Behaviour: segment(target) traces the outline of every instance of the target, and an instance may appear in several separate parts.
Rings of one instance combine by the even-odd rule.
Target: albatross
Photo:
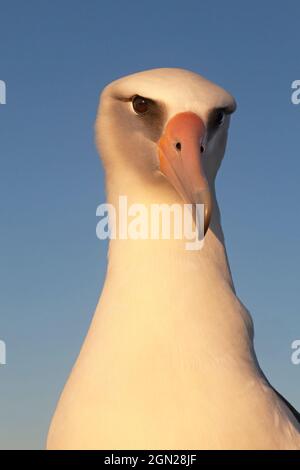
[[[253,323],[249,313],[236,294],[227,257],[215,187],[215,179],[225,151],[230,118],[236,107],[235,101],[231,94],[194,72],[175,68],[163,68],[139,72],[119,79],[106,86],[102,92],[95,127],[96,141],[105,170],[107,201],[117,208],[120,195],[126,195],[129,203],[141,203],[148,207],[151,203],[170,204],[204,204],[204,244],[200,250],[188,251],[180,239],[154,240],[111,239],[109,244],[107,273],[102,292],[85,341],[60,398],[48,434],[47,449],[300,449],[300,415],[270,384],[258,364],[253,345]]]

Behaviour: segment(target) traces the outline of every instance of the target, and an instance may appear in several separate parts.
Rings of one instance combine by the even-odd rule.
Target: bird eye
[[[222,110],[218,110],[215,117],[215,123],[216,127],[219,127],[223,125],[225,118],[226,113]]]
[[[146,98],[142,97],[138,95],[135,95],[132,99],[132,103],[133,109],[137,114],[142,115],[148,112],[150,108],[150,100]]]

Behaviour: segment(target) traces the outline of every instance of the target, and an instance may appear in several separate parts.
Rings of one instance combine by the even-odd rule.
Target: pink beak
[[[204,171],[202,162],[206,129],[202,119],[194,113],[190,112],[181,112],[170,119],[166,126],[162,136],[158,142],[160,169],[181,196],[185,203],[192,204],[204,204],[204,236],[206,233],[210,224],[212,202],[208,183]]]

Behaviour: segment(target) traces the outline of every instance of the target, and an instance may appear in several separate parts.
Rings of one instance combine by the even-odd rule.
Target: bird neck
[[[187,315],[193,317],[192,326],[194,321],[201,326],[202,336],[210,337],[212,341],[218,341],[222,336],[222,343],[231,344],[233,355],[235,343],[242,344],[241,338],[245,338],[244,346],[251,349],[252,339],[252,323],[250,315],[236,296],[226,252],[219,210],[214,190],[213,191],[213,208],[210,228],[205,237],[204,244],[200,250],[186,250],[185,240],[117,239],[110,240],[108,255],[108,267],[105,285],[99,307],[103,309],[118,310],[128,316],[129,321],[142,316],[156,317],[172,324],[175,318],[184,325]],[[147,207],[153,200],[153,194],[156,194],[156,202],[163,204],[174,203],[182,203],[174,191],[167,188],[148,192],[146,184],[139,190],[132,185],[125,193],[128,199],[128,207],[132,203],[141,203]],[[108,188],[108,201],[115,207],[117,216],[119,209],[118,202],[120,191],[114,193],[113,186]]]
[[[151,225],[153,215],[150,202],[141,198],[133,198],[129,195],[122,195],[118,203],[111,204],[115,209],[114,222],[116,222],[116,229],[114,238],[110,240],[108,262],[109,268],[117,263],[120,267],[124,266],[128,267],[129,260],[139,260],[139,266],[147,266],[149,271],[151,265],[164,267],[168,271],[174,272],[174,267],[179,263],[186,267],[193,266],[193,270],[205,280],[209,273],[213,273],[216,278],[225,283],[231,291],[235,292],[233,281],[228,260],[223,232],[220,220],[220,214],[217,202],[214,197],[212,216],[209,229],[201,245],[197,248],[195,242],[183,237],[179,239],[174,238],[172,218],[174,213],[170,213],[170,235],[165,240],[162,235],[163,229],[161,224],[158,230],[158,238],[152,238]],[[142,230],[131,231],[129,227],[139,228],[142,222],[140,218],[135,224],[133,212],[137,218],[146,214],[146,233]],[[155,204],[170,207],[170,204],[178,204],[184,213],[182,201],[171,202],[158,199]],[[133,204],[137,205],[137,212],[131,210]],[[145,212],[139,212],[139,207],[143,207]]]

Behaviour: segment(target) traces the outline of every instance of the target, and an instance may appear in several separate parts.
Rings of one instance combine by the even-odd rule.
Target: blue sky
[[[55,404],[86,333],[102,286],[106,263],[106,244],[95,237],[97,204],[104,202],[103,172],[94,146],[93,127],[99,94],[104,85],[117,77],[147,68],[173,66],[191,69],[222,85],[233,93],[239,108],[233,118],[227,154],[218,178],[217,186],[229,256],[238,294],[251,312],[255,323],[257,352],[261,365],[273,384],[300,410],[300,366],[291,365],[291,341],[300,338],[299,302],[299,232],[300,160],[299,150],[300,106],[291,105],[291,82],[300,78],[298,46],[300,38],[299,20],[300,4],[295,1],[276,3],[223,1],[111,1],[45,0],[11,1],[0,0],[0,78],[7,84],[7,104],[0,107],[0,249],[1,253],[0,338],[7,344],[7,366],[0,366],[0,448],[42,448]]]

